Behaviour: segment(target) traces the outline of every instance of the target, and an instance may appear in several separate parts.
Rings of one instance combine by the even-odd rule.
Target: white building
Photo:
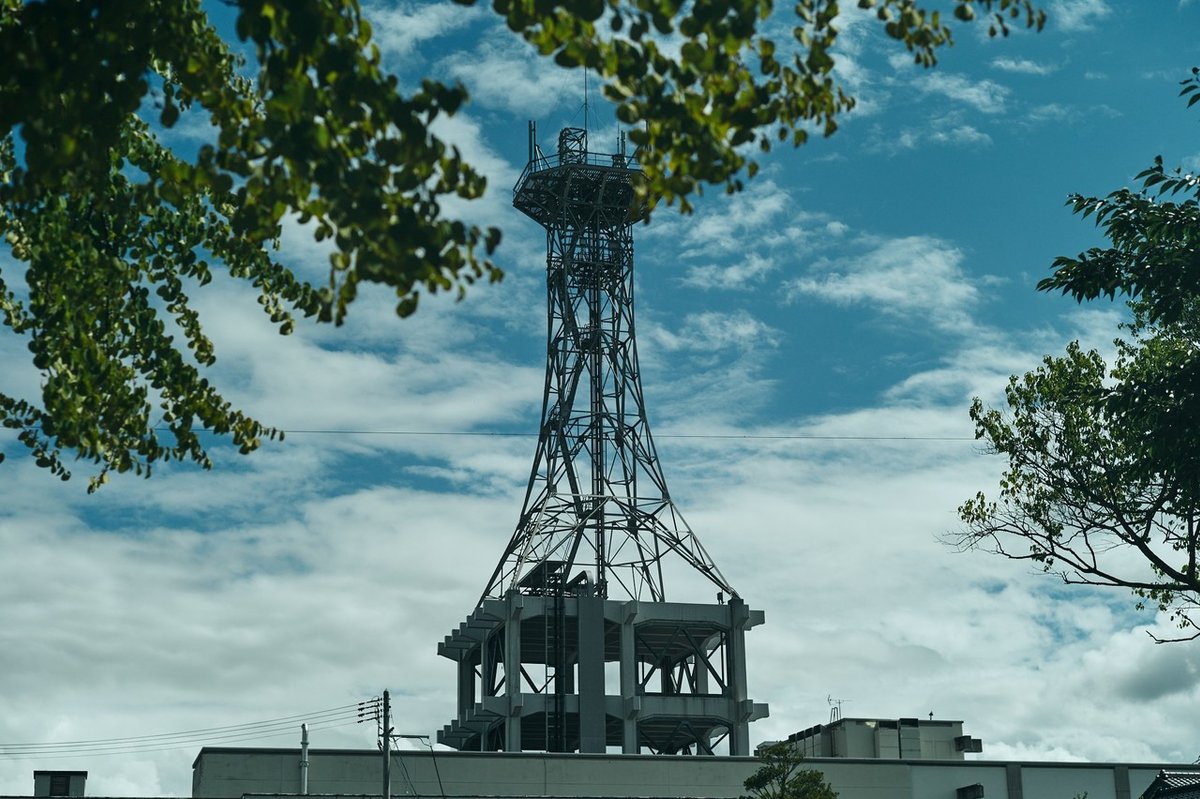
[[[980,751],[981,741],[963,734],[961,721],[843,719],[802,731],[788,739],[804,752],[809,767],[819,770],[843,799],[1069,799],[1086,793],[1088,799],[1138,799],[1162,770],[1200,776],[1200,766],[1153,763],[1081,763],[974,760],[965,756]],[[760,766],[754,757],[514,752],[422,751],[392,752],[390,795],[400,797],[553,797],[557,799],[600,799],[606,797],[653,797],[657,799],[734,799],[744,793],[742,782]],[[193,764],[193,799],[237,799],[300,794],[302,774],[300,749],[203,748]],[[311,750],[307,757],[307,788],[312,795],[358,796],[383,794],[383,754],[376,750]]]

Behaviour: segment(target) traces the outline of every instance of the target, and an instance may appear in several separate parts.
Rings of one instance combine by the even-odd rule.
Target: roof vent
[[[981,753],[983,748],[983,742],[979,739],[974,738],[968,735],[957,736],[954,740],[956,751],[968,753]]]
[[[34,797],[84,797],[87,771],[49,771],[35,770],[34,775]]]

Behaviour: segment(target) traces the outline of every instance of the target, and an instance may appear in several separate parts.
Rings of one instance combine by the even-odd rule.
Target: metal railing
[[[636,153],[632,156],[619,154],[581,153],[569,152],[565,154],[559,153],[547,156],[539,152],[525,167],[512,191],[516,194],[529,176],[535,173],[555,168],[564,165],[582,165],[640,172],[641,167],[636,158]]]

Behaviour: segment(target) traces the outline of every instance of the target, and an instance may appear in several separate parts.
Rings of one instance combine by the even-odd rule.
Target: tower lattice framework
[[[568,128],[560,132],[557,154],[547,157],[536,144],[536,132],[531,122],[528,164],[514,190],[514,205],[545,228],[547,240],[548,342],[545,390],[539,440],[521,514],[515,530],[474,611],[438,645],[439,654],[457,663],[458,715],[438,733],[438,741],[459,749],[599,753],[618,748],[625,753],[750,755],[748,723],[769,714],[767,706],[748,699],[744,633],[764,621],[763,612],[749,609],[722,575],[671,501],[647,422],[634,335],[633,226],[646,216],[634,192],[641,171],[620,145],[615,155],[590,154],[585,130]],[[716,605],[666,602],[663,562],[675,557],[703,574],[720,589]]]
[[[677,555],[730,595],[735,594],[671,500],[647,420],[635,342],[633,228],[646,211],[635,204],[634,182],[641,178],[636,164],[623,152],[601,156],[587,152],[587,131],[570,127],[560,132],[557,157],[546,157],[536,145],[531,127],[530,161],[514,190],[514,205],[547,229],[548,343],[544,401],[538,443],[521,516],[483,596],[500,597],[508,590],[547,595],[573,593],[581,581],[593,582],[594,595],[664,601],[663,557]]]

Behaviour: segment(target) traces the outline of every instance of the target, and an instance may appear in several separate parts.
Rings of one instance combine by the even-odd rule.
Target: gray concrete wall
[[[659,797],[705,799],[734,799],[743,793],[742,782],[760,765],[754,758],[587,754],[443,752],[413,751],[393,753],[391,791],[393,796],[450,797]],[[1086,791],[1089,799],[1137,799],[1161,768],[1200,771],[1200,766],[1161,764],[1015,763],[984,761],[810,758],[807,765],[821,771],[842,799],[955,799],[957,788],[980,783],[988,799],[1069,799]],[[299,788],[299,751],[205,748],[194,763],[193,796],[197,799],[239,799],[247,794],[294,794]],[[369,750],[310,750],[309,790],[311,794],[381,795],[382,754]]]
[[[393,753],[391,786],[393,796],[497,796],[624,797],[651,796],[738,797],[742,791],[742,782],[759,766],[755,758],[713,758],[640,755],[568,755],[541,753],[501,753],[412,751]],[[204,749],[196,759],[193,774],[194,799],[237,799],[247,793],[293,793],[299,790],[299,758],[297,750],[242,750]],[[309,791],[313,794],[381,794],[382,755],[371,751],[309,750]]]

